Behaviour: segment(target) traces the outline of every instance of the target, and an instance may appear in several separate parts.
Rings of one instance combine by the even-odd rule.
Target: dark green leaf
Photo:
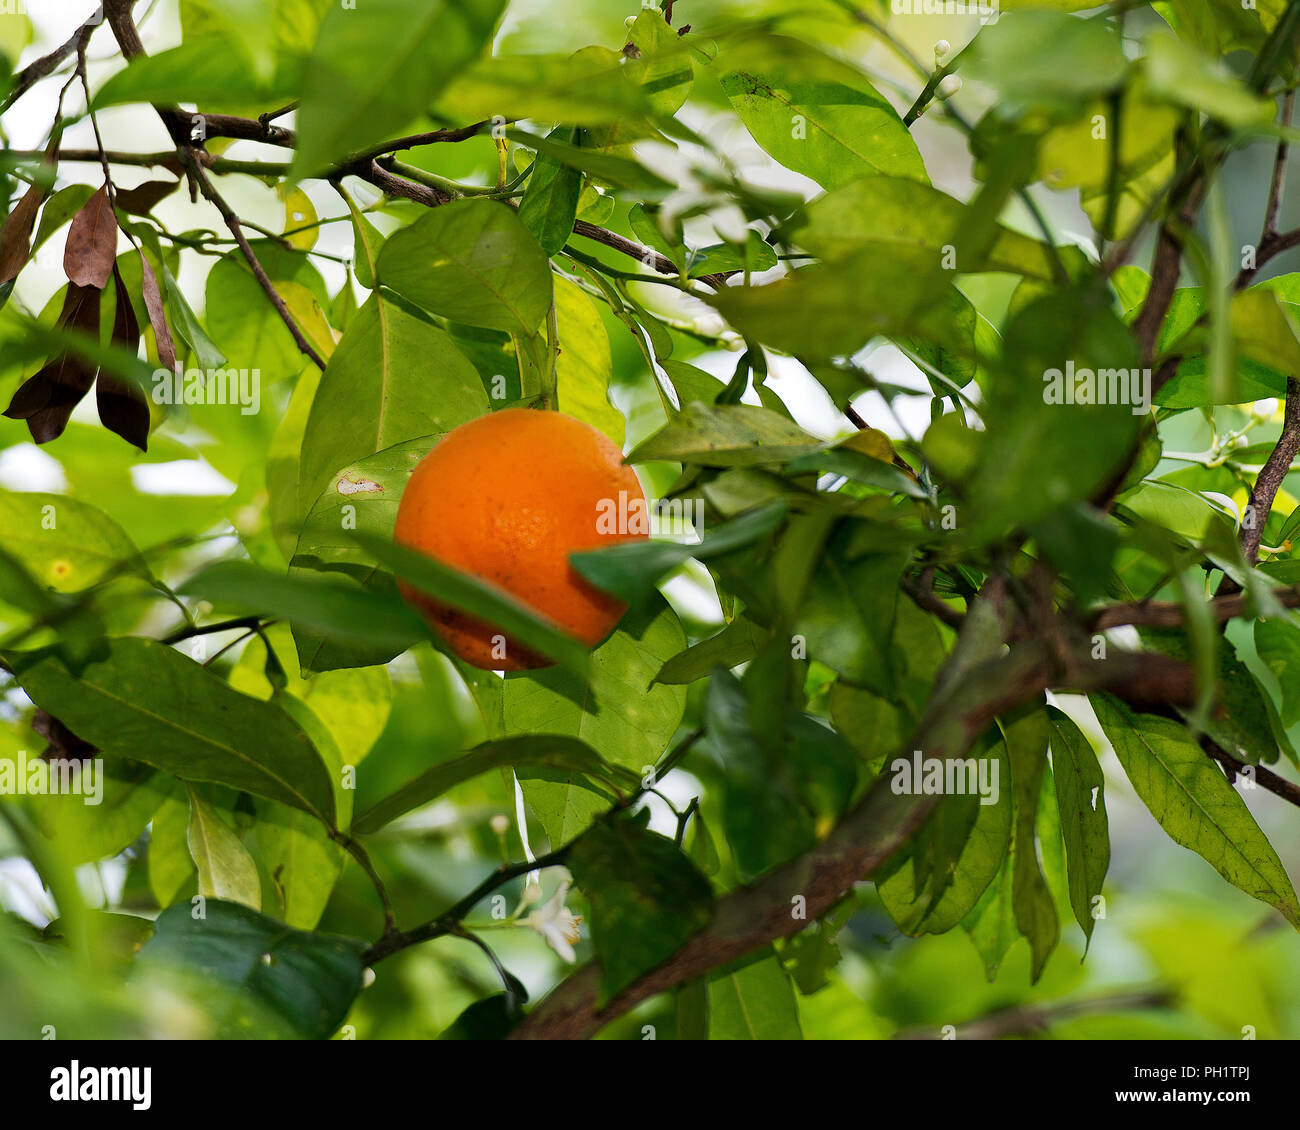
[[[575,843],[567,861],[577,883],[591,903],[591,931],[601,970],[599,1001],[603,1004],[641,975],[675,953],[678,948],[707,925],[713,908],[710,884],[671,841],[646,830],[641,819],[609,819],[596,824]]]
[[[215,1035],[224,1038],[277,1038],[326,1039],[338,1029],[362,985],[361,944],[353,940],[297,931],[239,904],[208,899],[203,917],[193,917],[190,905],[183,904],[164,911],[156,921],[154,936],[139,954],[139,969],[180,977],[181,985],[192,987],[216,1025]]]

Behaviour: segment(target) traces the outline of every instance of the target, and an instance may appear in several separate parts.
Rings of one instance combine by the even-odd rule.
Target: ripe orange
[[[609,439],[582,421],[553,411],[504,409],[463,424],[448,433],[416,467],[401,498],[394,533],[395,541],[500,587],[590,647],[609,635],[625,610],[625,605],[586,582],[570,565],[568,554],[648,535],[634,523],[629,533],[609,528],[608,510],[644,512],[645,498],[635,474]],[[456,654],[477,668],[515,670],[549,665],[551,660],[511,640],[493,626],[443,604],[399,581],[403,596],[419,610]]]

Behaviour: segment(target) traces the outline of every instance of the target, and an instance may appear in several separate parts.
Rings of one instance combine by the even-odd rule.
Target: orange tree
[[[40,444],[60,471],[41,493],[30,451],[9,466],[0,548],[6,712],[3,851],[39,876],[30,907],[7,903],[1,1033],[133,1034],[164,1027],[150,993],[199,991],[170,1034],[589,1036],[633,1010],[679,1036],[797,1036],[849,947],[872,933],[966,936],[990,978],[1011,953],[1036,982],[1075,919],[1085,941],[1107,917],[1109,752],[1166,833],[1293,927],[1300,913],[1287,869],[1245,802],[1300,803],[1289,730],[1300,718],[1294,498],[1284,489],[1300,440],[1299,276],[1258,274],[1300,241],[1280,224],[1300,26],[1300,2],[1004,0],[1000,19],[945,20],[881,0],[583,7],[545,31],[500,0],[180,0],[178,27],[165,6],[109,0],[21,68],[26,18],[0,15],[4,125],[26,141],[0,152],[0,362],[7,447]],[[627,611],[596,645],[569,637],[507,578],[541,568],[530,531],[586,489],[555,473],[545,447],[503,441],[484,456],[492,497],[464,472],[435,483],[426,540],[392,539],[398,504],[413,470],[451,429],[501,410],[566,413],[616,444],[658,505],[654,536],[572,555],[568,581]],[[504,674],[466,664],[402,597],[401,587],[548,663]],[[1276,156],[1259,237],[1235,239],[1228,179],[1247,148]],[[594,507],[616,535],[646,532],[636,489]],[[953,184],[967,161],[972,188],[955,196],[935,183],[914,134]],[[539,964],[544,941],[577,970]],[[1169,1004],[1160,985],[1125,1007]],[[201,472],[222,488],[176,488]]]

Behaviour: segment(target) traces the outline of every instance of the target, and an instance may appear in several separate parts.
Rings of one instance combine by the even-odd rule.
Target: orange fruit
[[[618,521],[618,515],[645,514],[645,497],[636,476],[613,443],[590,425],[557,412],[510,408],[478,418],[451,430],[414,469],[401,499],[394,529],[395,541],[499,587],[590,647],[611,633],[626,605],[591,585],[570,565],[569,554],[647,536],[645,518]],[[549,665],[552,661],[505,636],[492,625],[447,606],[399,580],[402,595],[421,612],[457,656],[480,669],[517,670]]]

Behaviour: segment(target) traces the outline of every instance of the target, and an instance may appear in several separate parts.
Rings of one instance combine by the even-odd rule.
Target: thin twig
[[[499,887],[512,880],[534,871],[562,863],[570,850],[567,845],[533,860],[500,866],[468,894],[437,918],[411,930],[388,933],[363,953],[363,962],[370,966],[402,950],[419,943],[456,932],[461,922],[480,901]]]
[[[1004,1008],[955,1027],[955,1038],[959,1040],[989,1040],[1012,1036],[1044,1033],[1054,1023],[1076,1016],[1168,1007],[1174,1000],[1173,991],[1165,989],[1123,993],[1046,1005],[1028,1004]],[[944,1038],[944,1031],[928,1025],[901,1030],[892,1037],[896,1040],[936,1040]]]
[[[375,869],[367,851],[360,843],[345,833],[331,829],[331,838],[342,846],[353,858],[363,870],[376,890],[383,909],[385,924],[383,938],[390,938],[398,933],[395,917],[390,898],[385,885]]]
[[[163,638],[160,642],[169,646],[197,636],[212,634],[241,629],[255,629],[262,626],[262,617],[249,615],[204,626],[188,626],[178,630]]]
[[[1240,536],[1243,553],[1248,563],[1252,565],[1256,562],[1267,519],[1272,509],[1274,500],[1300,448],[1300,384],[1295,377],[1288,377],[1282,432],[1252,488],[1246,513],[1251,521],[1243,521]]]
[[[77,30],[68,40],[51,52],[35,60],[15,77],[11,89],[0,104],[0,112],[6,110],[38,82],[54,73],[63,61],[75,53],[83,52],[98,24],[89,20]]]
[[[1207,735],[1203,734],[1200,740],[1203,749],[1225,769],[1234,783],[1238,779],[1253,780],[1257,786],[1266,790],[1300,808],[1300,787],[1261,765],[1249,765],[1230,754]]]
[[[235,239],[251,271],[289,331],[300,351],[323,371],[327,363],[306,339],[283,299],[275,288],[244,233],[242,225],[237,215],[217,190],[197,156],[192,156],[189,167],[205,198],[217,208]]]

